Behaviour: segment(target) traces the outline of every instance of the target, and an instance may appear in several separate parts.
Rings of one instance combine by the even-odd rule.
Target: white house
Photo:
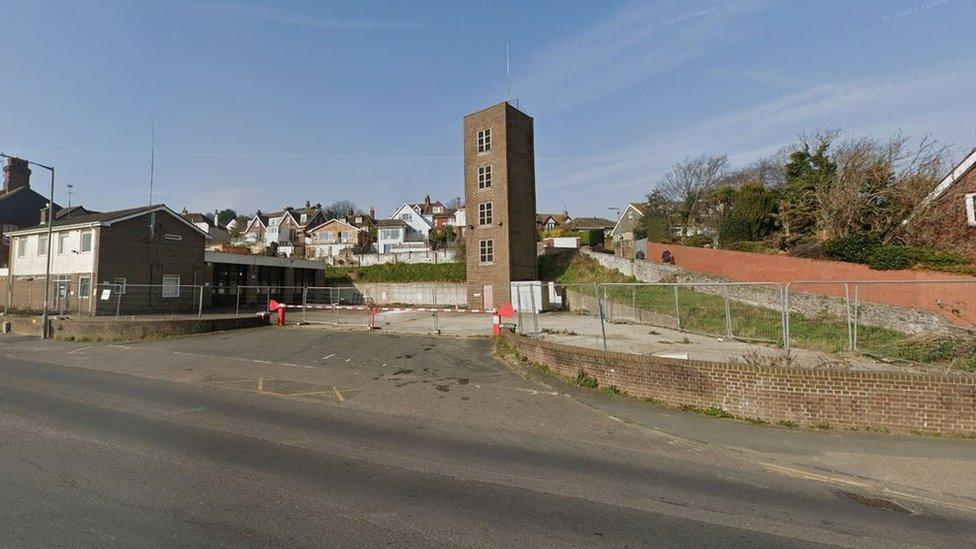
[[[426,241],[429,232],[434,226],[433,221],[423,214],[421,205],[415,204],[403,203],[393,214],[390,219],[399,220],[403,221],[406,226],[404,234],[404,241],[411,240],[415,242],[419,236],[421,241]]]

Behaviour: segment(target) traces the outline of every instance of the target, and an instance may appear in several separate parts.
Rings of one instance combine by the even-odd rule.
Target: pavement
[[[778,429],[686,414],[629,399],[576,388],[541,373],[494,359],[488,340],[336,331],[305,327],[262,328],[142,343],[116,344],[43,341],[21,336],[0,336],[0,484],[0,546],[242,545],[609,546],[655,545],[802,546],[821,544],[864,547],[973,545],[976,541],[976,441]]]

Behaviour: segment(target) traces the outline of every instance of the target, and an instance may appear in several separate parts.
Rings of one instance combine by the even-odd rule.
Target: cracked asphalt
[[[126,344],[46,342],[14,335],[0,339],[0,546],[248,546],[265,545],[362,546],[792,546],[834,545],[855,547],[932,546],[956,547],[976,544],[976,517],[964,493],[951,500],[909,491],[895,498],[880,477],[876,483],[822,468],[815,474],[781,458],[787,445],[799,456],[821,441],[854,445],[932,448],[966,466],[972,442],[842,438],[816,433],[788,433],[682,415],[636,402],[583,392],[492,358],[489,341],[272,327],[153,342]],[[895,500],[910,513],[879,509],[854,501],[839,490]],[[760,454],[734,448],[733,433],[754,433],[765,442]]]

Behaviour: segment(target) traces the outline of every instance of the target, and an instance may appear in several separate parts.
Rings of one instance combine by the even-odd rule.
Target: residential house
[[[131,306],[152,307],[160,312],[168,312],[175,308],[193,306],[186,300],[200,299],[182,291],[180,286],[203,284],[205,280],[204,249],[206,233],[163,204],[108,212],[73,215],[54,220],[51,230],[51,251],[50,266],[54,291],[54,309],[89,312],[109,303],[112,290],[126,291],[126,285],[155,285],[158,291],[129,300]],[[37,302],[13,302],[13,308],[39,308],[48,260],[48,229],[46,217],[42,217],[40,224],[8,233],[11,244],[8,280],[14,290],[20,285],[37,286],[37,291],[11,291],[17,299]],[[109,294],[96,293],[97,284],[111,285]],[[96,305],[95,300],[107,301]]]
[[[553,213],[555,214],[540,213],[536,215],[536,219],[537,229],[540,231],[551,231],[569,222],[573,219],[566,211],[562,213]]]
[[[381,253],[420,252],[428,250],[426,236],[411,228],[405,220],[401,218],[378,220],[376,224],[377,235],[376,252]]]
[[[974,148],[943,178],[931,193],[922,200],[903,225],[911,225],[910,230],[921,239],[936,247],[955,251],[976,261],[976,148]]]
[[[578,217],[563,225],[567,230],[574,231],[603,231],[605,236],[609,236],[616,224],[614,221],[608,219],[596,217]]]
[[[645,214],[645,205],[642,203],[630,203],[621,213],[619,218],[610,233],[615,250],[618,255],[622,255],[626,257],[633,257],[634,250],[633,243],[635,239],[634,232],[637,228],[641,226],[643,218]]]
[[[60,220],[75,216],[102,213],[93,210],[89,210],[83,206],[77,205],[59,209],[55,213],[55,219]]]
[[[0,267],[6,266],[9,258],[9,233],[21,228],[35,226],[40,222],[41,211],[47,209],[48,199],[30,188],[30,178],[31,172],[27,161],[17,158],[8,158],[3,170],[4,177],[2,191],[0,191],[0,235],[2,239],[0,246]],[[61,209],[58,205],[54,204],[55,216]]]
[[[184,208],[180,215],[208,234],[208,245],[226,244],[230,243],[230,235],[227,228],[219,224],[217,210],[211,214],[206,214],[194,212],[189,212]]]
[[[326,221],[325,216],[321,209],[321,205],[307,202],[305,207],[297,209],[289,206],[283,210],[265,214],[258,210],[256,214],[248,223],[241,233],[241,240],[245,245],[268,247],[273,244],[277,246],[277,254],[285,257],[302,256],[304,252],[305,241],[307,228],[318,226]]]
[[[364,220],[364,216],[360,216],[362,229],[344,219],[332,219],[308,230],[308,237],[306,241],[306,258],[321,258],[339,255],[343,253],[355,253],[369,248],[369,230]]]

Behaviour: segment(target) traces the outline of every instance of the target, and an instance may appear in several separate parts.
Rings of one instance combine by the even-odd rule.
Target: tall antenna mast
[[[154,167],[155,157],[155,135],[154,116],[151,123],[151,144],[149,188],[149,207],[153,206]],[[151,241],[154,237],[155,219],[155,212],[151,212],[149,218],[149,237]]]
[[[68,200],[68,208],[70,209],[72,204],[73,186],[72,184],[69,184],[65,187],[67,187]]]
[[[507,88],[507,92],[506,99],[511,99],[511,82],[510,65],[509,44],[510,43],[506,42],[506,70]]]

